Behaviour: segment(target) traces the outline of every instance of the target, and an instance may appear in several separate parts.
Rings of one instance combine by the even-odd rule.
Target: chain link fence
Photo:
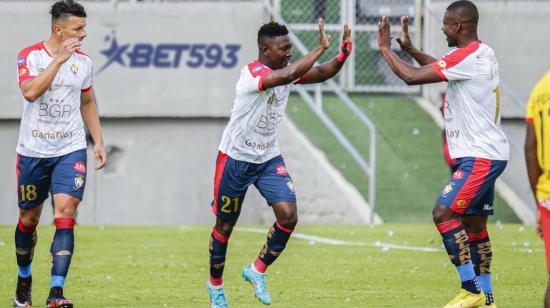
[[[320,62],[328,61],[338,52],[339,44],[344,24],[348,24],[352,29],[352,37],[354,41],[354,51],[348,61],[347,68],[336,78],[342,88],[348,91],[363,92],[391,92],[414,93],[419,92],[419,87],[409,87],[394,75],[378,51],[377,44],[378,21],[382,15],[389,16],[392,26],[392,30],[396,35],[400,33],[400,16],[409,16],[409,30],[412,41],[420,44],[419,29],[419,22],[421,10],[420,0],[303,0],[299,1],[291,0],[272,0],[272,4],[308,49],[313,49],[318,43],[318,19],[322,16],[326,24],[325,31],[333,37],[330,49],[321,57]],[[394,43],[395,50],[406,61],[412,63],[412,58],[400,50],[398,44]]]

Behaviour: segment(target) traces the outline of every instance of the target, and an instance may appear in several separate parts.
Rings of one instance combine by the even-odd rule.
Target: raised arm
[[[89,89],[91,90],[81,93],[81,105],[80,109],[83,120],[94,142],[94,152],[96,164],[96,170],[103,168],[107,162],[107,155],[104,146],[102,131],[100,124],[96,106],[93,95],[93,89]]]
[[[432,69],[431,65],[426,65],[419,67],[415,67],[407,63],[398,57],[391,49],[391,42],[390,27],[388,18],[384,15],[379,23],[378,43],[379,49],[388,64],[394,73],[408,85],[423,84],[439,82],[444,80]]]
[[[309,70],[304,76],[300,82],[302,84],[319,83],[331,78],[337,74],[343,66],[347,58],[351,53],[352,49],[351,30],[347,25],[345,25],[342,40],[340,46],[340,53],[330,61],[314,67]]]
[[[58,56],[50,63],[44,71],[34,78],[21,82],[20,87],[23,95],[27,101],[32,102],[36,101],[51,85],[62,64],[70,58],[73,52],[79,49],[81,44],[79,40],[75,38],[71,38],[64,41],[61,46]]]
[[[425,53],[413,46],[412,42],[409,35],[408,29],[408,25],[409,17],[407,16],[401,16],[401,27],[402,31],[401,36],[394,37],[399,44],[402,50],[406,52],[410,55],[421,65],[425,65],[430,64],[437,61],[437,59]]]
[[[319,20],[319,45],[309,53],[291,64],[281,69],[273,70],[268,73],[264,78],[261,88],[266,89],[294,82],[308,72],[317,60],[329,46],[330,36],[325,34],[324,26],[324,22],[321,17]]]

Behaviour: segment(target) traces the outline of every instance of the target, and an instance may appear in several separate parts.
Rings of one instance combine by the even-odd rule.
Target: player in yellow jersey
[[[538,205],[537,213],[536,228],[537,232],[544,240],[546,251],[546,258],[547,270],[550,274],[550,144],[547,140],[550,134],[550,71],[535,85],[528,102],[526,117],[527,131],[525,143],[525,155],[530,185]],[[544,300],[544,308],[550,308],[550,277]]]

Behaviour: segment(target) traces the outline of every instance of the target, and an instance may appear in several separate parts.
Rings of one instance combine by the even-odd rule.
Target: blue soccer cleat
[[[252,264],[248,264],[243,267],[242,273],[242,277],[247,281],[251,283],[254,288],[255,294],[259,301],[266,305],[270,305],[272,302],[269,293],[267,292],[265,280],[267,274],[263,274],[255,272],[252,267]]]
[[[210,299],[210,307],[213,308],[228,308],[227,300],[225,294],[224,290],[223,285],[218,287],[212,286],[208,280],[207,282],[207,288],[209,293]]]

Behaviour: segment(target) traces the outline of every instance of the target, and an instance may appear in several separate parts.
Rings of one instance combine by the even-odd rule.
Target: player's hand
[[[542,232],[541,217],[540,208],[537,208],[537,214],[536,219],[535,228],[537,235],[539,235],[542,239],[543,235]]]
[[[389,20],[387,16],[382,16],[378,24],[378,45],[379,49],[390,48],[391,46],[391,40],[390,27]]]
[[[107,159],[107,154],[103,144],[95,144],[94,146],[95,164],[96,162],[95,170],[97,170],[101,169],[106,166],[108,158]]]
[[[56,58],[56,60],[62,63],[66,62],[76,50],[79,50],[81,46],[81,43],[79,39],[75,38],[69,38],[61,43],[61,47],[58,54]]]
[[[319,44],[322,48],[326,50],[330,45],[330,40],[331,36],[326,34],[325,31],[325,26],[324,22],[322,18],[319,18],[319,31],[320,35]]]
[[[399,44],[402,50],[407,51],[414,47],[413,46],[409,35],[408,28],[409,17],[407,16],[402,16],[401,19],[401,27],[402,31],[401,36],[396,36],[395,38],[396,40]]]

